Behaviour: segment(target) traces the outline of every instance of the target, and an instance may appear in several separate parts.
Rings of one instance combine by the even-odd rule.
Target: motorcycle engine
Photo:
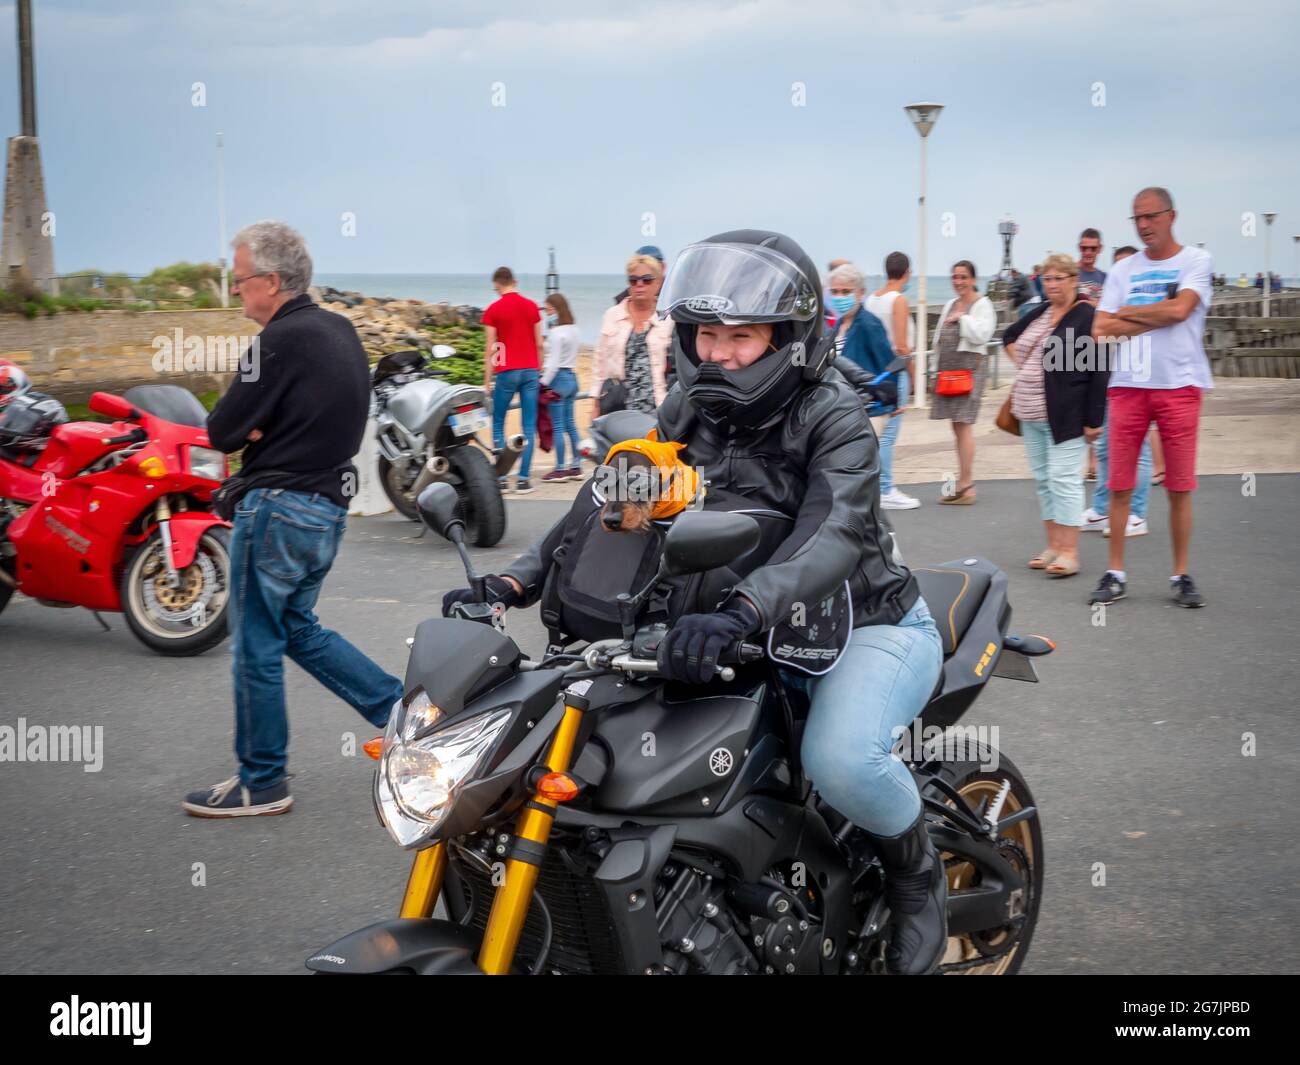
[[[661,874],[661,889],[656,892],[656,912],[664,935],[665,971],[681,974],[811,974],[821,971],[822,925],[816,913],[796,891],[786,887],[781,871],[774,870],[760,883],[722,887],[720,875],[670,859]]]
[[[723,888],[711,873],[670,860],[663,868],[656,891],[656,912],[664,944],[664,972],[682,975],[690,973],[718,975],[750,974],[761,971],[761,964],[746,944],[741,930],[729,912]]]

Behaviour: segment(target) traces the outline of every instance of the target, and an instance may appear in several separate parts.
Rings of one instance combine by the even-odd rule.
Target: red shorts
[[[1197,487],[1195,468],[1202,390],[1194,385],[1175,389],[1113,388],[1108,391],[1107,427],[1108,441],[1108,487],[1113,491],[1128,491],[1135,487],[1138,462],[1142,445],[1152,421],[1156,423],[1164,453],[1166,472],[1164,486],[1167,491],[1178,492],[1192,491]]]

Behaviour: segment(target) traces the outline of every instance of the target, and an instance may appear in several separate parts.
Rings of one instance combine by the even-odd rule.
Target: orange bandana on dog
[[[636,452],[648,458],[658,470],[659,481],[651,514],[652,519],[669,518],[687,508],[695,498],[699,485],[698,472],[677,458],[677,452],[684,449],[686,445],[674,442],[664,443],[649,438],[627,440],[611,446],[604,463],[609,466],[614,456],[621,452]]]

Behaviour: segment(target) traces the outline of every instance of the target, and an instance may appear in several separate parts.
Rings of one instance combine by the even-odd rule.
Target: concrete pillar
[[[47,210],[38,143],[36,137],[16,136],[8,139],[3,220],[3,236],[0,240],[0,285],[11,288],[24,281],[51,295],[58,295],[58,279],[55,271],[53,250],[54,218]]]

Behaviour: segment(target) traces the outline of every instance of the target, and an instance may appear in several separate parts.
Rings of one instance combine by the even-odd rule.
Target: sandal
[[[1077,557],[1070,559],[1059,556],[1045,570],[1050,577],[1059,578],[1073,576],[1079,572],[1080,565]]]
[[[1029,568],[1037,570],[1044,570],[1055,561],[1058,556],[1058,552],[1050,549],[1045,549],[1037,555],[1029,560],[1028,564]]]
[[[973,505],[976,500],[974,483],[958,489],[954,493],[940,496],[939,504],[952,505]]]

